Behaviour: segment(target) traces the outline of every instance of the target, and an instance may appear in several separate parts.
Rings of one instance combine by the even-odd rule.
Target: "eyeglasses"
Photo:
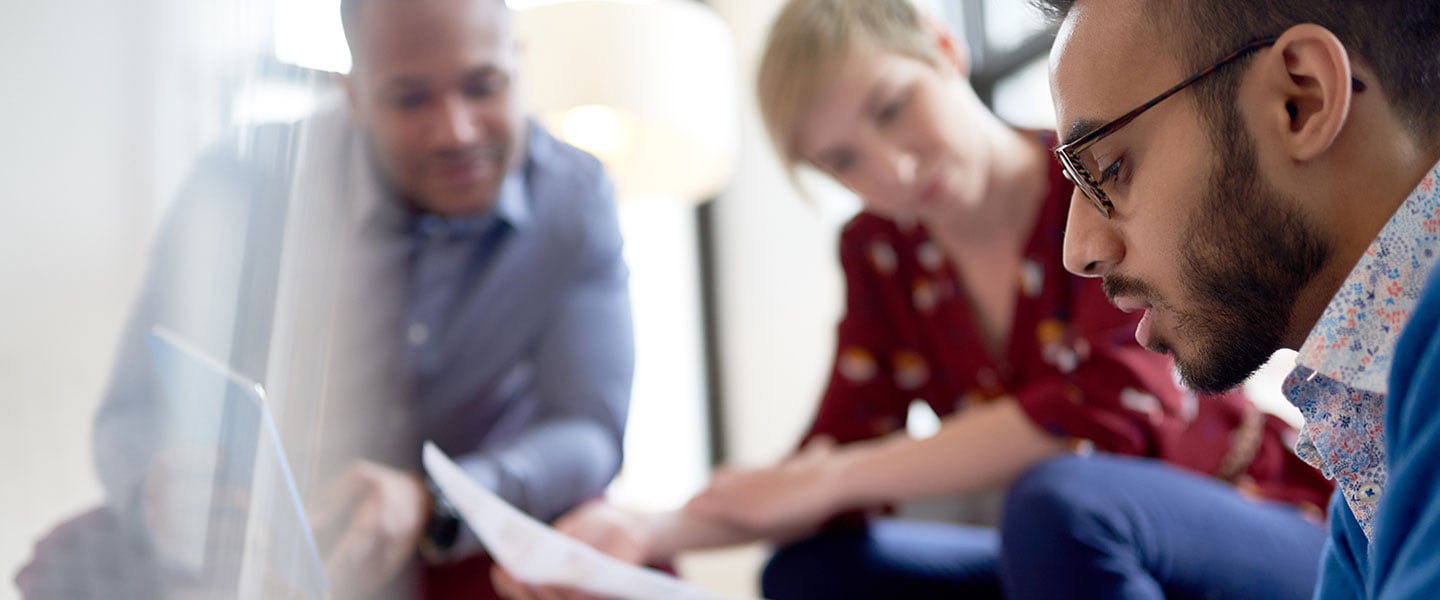
[[[1066,178],[1076,185],[1099,211],[1108,219],[1113,216],[1114,205],[1100,186],[1108,177],[1097,180],[1091,173],[1100,171],[1094,156],[1087,152],[1093,145],[1126,125],[1154,106],[1219,69],[1225,65],[1275,43],[1277,37],[1267,37],[1250,42],[1122,116],[1091,131],[1082,136],[1055,149],[1054,153],[1061,165]]]

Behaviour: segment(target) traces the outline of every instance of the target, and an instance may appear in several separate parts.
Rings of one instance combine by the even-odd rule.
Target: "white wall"
[[[625,242],[625,258],[630,270],[630,288],[635,334],[636,365],[626,434],[624,464],[615,482],[607,489],[608,498],[622,505],[647,510],[670,510],[680,507],[708,481],[708,438],[703,351],[704,346],[698,266],[698,242],[694,208],[687,200],[672,198],[621,200],[619,215]]]
[[[6,82],[0,108],[0,288],[0,383],[4,388],[6,412],[0,424],[0,600],[14,598],[13,574],[29,559],[33,543],[60,520],[101,503],[101,491],[90,460],[91,425],[122,323],[144,268],[147,243],[166,198],[198,143],[217,132],[224,116],[213,109],[219,92],[213,85],[225,70],[218,47],[196,45],[196,39],[221,40],[213,16],[224,2],[47,0],[9,4],[0,25],[0,81]]]
[[[756,65],[770,22],[783,3],[779,0],[713,0],[712,4],[736,32],[742,91],[742,156],[734,183],[716,204],[718,292],[726,399],[726,443],[732,460],[749,463],[772,461],[790,450],[809,420],[828,374],[836,325],[845,293],[838,260],[838,231],[849,211],[832,208],[833,188],[816,188],[813,203],[794,190],[774,155],[758,115],[753,92]]]
[[[62,517],[99,502],[100,492],[89,461],[89,425],[127,300],[141,267],[137,255],[143,235],[135,226],[145,223],[145,214],[125,209],[138,199],[128,192],[139,169],[120,152],[133,137],[123,116],[132,99],[118,53],[98,54],[96,48],[127,47],[130,37],[114,26],[123,10],[119,3],[93,3],[87,19],[72,19],[80,2],[16,3],[0,25],[0,80],[11,82],[0,102],[0,131],[6,132],[0,147],[0,224],[5,248],[0,254],[0,332],[0,380],[5,387],[7,415],[0,423],[0,456],[4,456],[0,503],[0,598],[16,597],[10,579],[30,551],[30,543]]]

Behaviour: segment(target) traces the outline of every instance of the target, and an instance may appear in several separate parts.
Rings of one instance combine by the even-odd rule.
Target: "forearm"
[[[1066,450],[1065,442],[1038,429],[1014,400],[1006,398],[987,405],[972,407],[961,413],[947,418],[934,436],[919,441],[899,432],[880,439],[842,446],[833,457],[838,499],[843,510],[936,495],[969,493],[1003,486],[1030,466]]]
[[[647,545],[645,563],[654,564],[670,561],[682,552],[724,547],[758,541],[760,537],[739,527],[681,509],[673,511],[643,515],[651,539]]]
[[[634,367],[633,335],[625,267],[620,258],[620,242],[612,221],[591,232],[602,240],[589,258],[560,302],[534,352],[533,387],[518,401],[533,404],[535,416],[501,446],[486,444],[495,450],[459,461],[503,498],[534,517],[548,522],[584,501],[598,496],[619,470]]]
[[[537,423],[502,450],[461,457],[458,462],[475,478],[520,510],[542,521],[550,521],[587,499],[599,496],[618,470],[622,458],[618,433],[581,418]]]

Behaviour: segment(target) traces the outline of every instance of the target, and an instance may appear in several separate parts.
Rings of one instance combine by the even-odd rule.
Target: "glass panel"
[[[136,0],[120,3],[51,0],[18,4],[0,23],[0,80],[19,84],[0,97],[1,222],[6,246],[0,258],[7,294],[0,294],[0,376],[12,409],[0,423],[0,451],[11,458],[0,473],[0,600],[18,597],[203,598],[321,598],[315,548],[330,551],[334,536],[312,535],[306,515],[340,471],[327,443],[347,450],[415,431],[408,376],[393,355],[445,331],[404,329],[395,306],[406,282],[378,291],[368,277],[408,260],[407,248],[356,245],[345,225],[370,231],[409,217],[404,207],[380,190],[362,215],[354,189],[374,180],[338,170],[370,163],[362,145],[326,144],[324,136],[354,141],[337,106],[303,128],[274,125],[314,116],[321,98],[339,90],[331,73],[349,70],[335,0]],[[694,214],[692,203],[625,209],[639,350],[633,435],[624,442],[637,462],[631,488],[637,496],[676,505],[704,481],[708,458]],[[496,376],[495,395],[528,392],[532,370],[517,365]],[[362,447],[377,462],[406,466],[405,440]],[[194,353],[155,345],[158,323]],[[461,415],[485,423],[531,416],[518,409],[504,415]],[[468,232],[437,233],[436,247]]]
[[[252,334],[265,328],[241,307],[240,298],[258,288],[244,283],[238,257],[256,238],[277,245],[279,232],[247,232],[243,210],[189,210],[191,227],[177,230],[161,222],[202,204],[173,199],[204,196],[210,209],[240,205],[239,187],[192,176],[198,154],[228,134],[236,90],[254,79],[268,36],[269,0],[135,1],[120,3],[56,0],[17,5],[0,26],[6,50],[0,57],[0,80],[22,83],[0,98],[1,196],[0,221],[6,229],[0,265],[9,293],[0,298],[0,316],[7,339],[0,343],[0,376],[16,409],[0,425],[0,452],[16,458],[3,468],[0,504],[7,512],[0,524],[0,599],[20,591],[42,596],[132,598],[159,597],[154,571],[124,568],[145,546],[135,544],[144,475],[150,464],[166,461],[158,447],[164,438],[201,450],[172,456],[203,474],[152,495],[190,508],[163,515],[180,533],[166,558],[181,577],[196,567],[230,596],[244,556],[216,550],[247,533],[218,526],[213,509],[239,497],[218,493],[236,483],[246,484],[257,438],[253,420],[214,421],[229,402],[222,389],[204,385],[192,394],[211,398],[211,404],[175,406],[159,399],[193,395],[160,391],[159,366],[146,343],[149,327],[127,326],[161,315],[221,358],[256,346]],[[225,447],[232,471],[205,466]],[[189,592],[205,594],[205,582],[191,581]],[[133,306],[155,310],[132,320]],[[265,280],[265,268],[246,274]],[[154,394],[133,394],[143,384]],[[176,431],[196,438],[176,440]]]

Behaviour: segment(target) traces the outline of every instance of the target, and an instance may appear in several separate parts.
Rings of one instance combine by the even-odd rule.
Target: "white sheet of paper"
[[[631,600],[719,600],[724,597],[695,587],[661,572],[629,564],[604,554],[585,544],[562,534],[526,515],[474,481],[442,451],[431,442],[426,442],[423,452],[424,467],[436,484],[479,538],[494,560],[518,579],[531,584],[564,586],[608,598]]]

